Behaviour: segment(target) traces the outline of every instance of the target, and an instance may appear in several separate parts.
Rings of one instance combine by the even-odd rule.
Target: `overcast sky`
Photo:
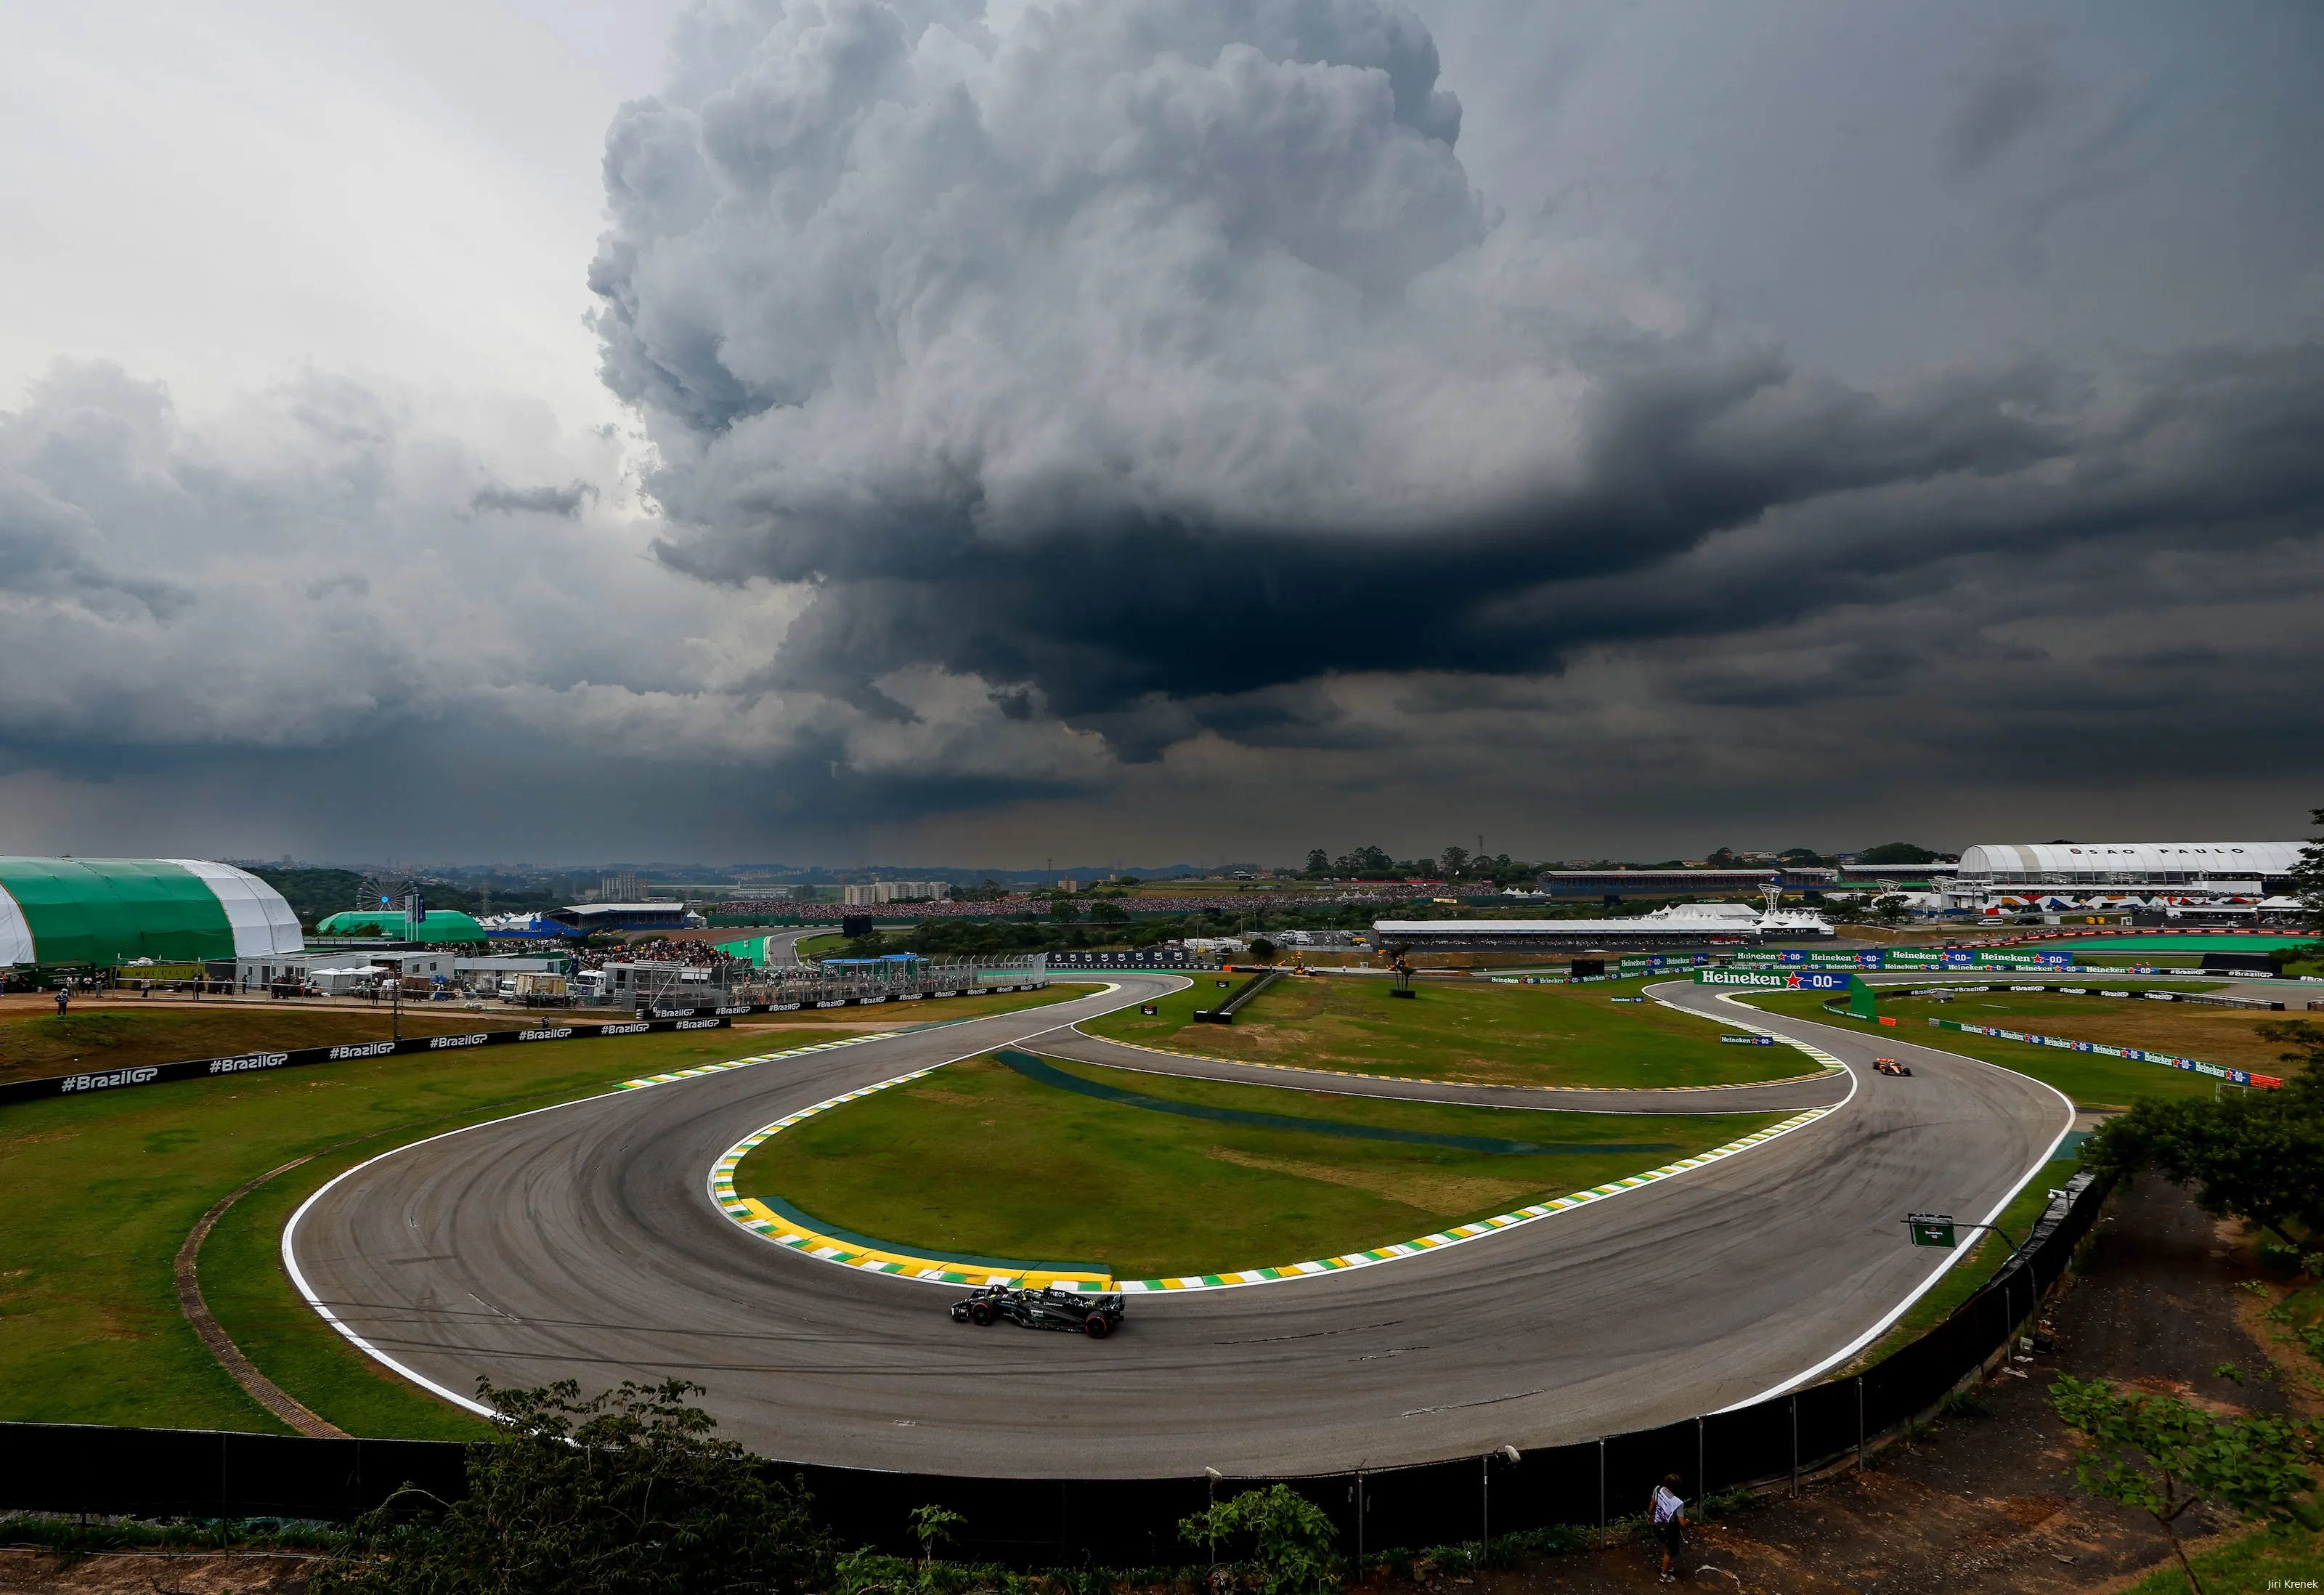
[[[544,862],[639,857],[982,864],[1296,857],[1311,846],[1663,856],[1730,846],[2296,835],[2324,790],[2324,15],[2309,5],[1657,4],[1346,0],[881,0],[137,6],[90,3],[11,17],[0,93],[0,851]]]

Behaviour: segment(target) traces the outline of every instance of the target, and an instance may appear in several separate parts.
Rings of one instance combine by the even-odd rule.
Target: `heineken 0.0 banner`
[[[1694,972],[1696,983],[1713,986],[1839,991],[1849,991],[1853,975],[1840,971],[1766,969],[1767,970],[1702,968]]]
[[[1666,969],[1688,969],[1707,964],[1711,959],[1708,954],[1629,954],[1621,956],[1618,961],[1618,970],[1625,974]]]
[[[1812,951],[1791,949],[1746,949],[1732,955],[1738,965],[1759,967],[1918,971],[1937,969],[2017,968],[2071,968],[2073,954],[2062,952],[2031,952],[1970,949],[1895,948],[1849,951]]]

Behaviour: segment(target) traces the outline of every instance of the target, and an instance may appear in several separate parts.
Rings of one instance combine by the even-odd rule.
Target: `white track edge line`
[[[1475,1234],[1453,1237],[1434,1246],[1379,1258],[1367,1258],[1334,1268],[1319,1268],[1315,1273],[1285,1272],[1271,1279],[1222,1279],[1220,1283],[1185,1286],[1176,1289],[1138,1292],[1142,1301],[1198,1295],[1219,1290],[1295,1283],[1307,1279],[1328,1277],[1359,1269],[1443,1252],[1457,1246],[1513,1231],[1563,1214],[1597,1206],[1601,1203],[1637,1190],[1649,1189],[1696,1172],[1702,1167],[1737,1157],[1818,1122],[1834,1114],[1853,1102],[1861,1083],[1857,1072],[1851,1065],[1838,1065],[1849,1075],[1849,1092],[1838,1102],[1827,1106],[1803,1109],[1778,1125],[1755,1134],[1765,1139],[1751,1139],[1748,1146],[1736,1146],[1717,1155],[1697,1154],[1699,1160],[1693,1167],[1681,1169],[1632,1185],[1622,1185],[1613,1191],[1592,1196],[1590,1200],[1523,1218],[1511,1214],[1493,1215],[1511,1222],[1494,1225]],[[734,1217],[716,1197],[717,1168],[746,1141],[773,1127],[768,1126],[753,1131],[728,1148],[715,1161],[706,1180],[705,1189],[714,1207],[729,1223],[767,1244],[780,1246],[786,1251],[807,1257],[809,1260],[853,1268],[855,1265],[838,1262],[835,1258],[823,1258],[787,1246],[774,1237],[762,1234]],[[980,1056],[988,1048],[954,1058],[859,1090],[865,1093],[884,1090],[969,1057]],[[958,1289],[958,1285],[938,1279],[928,1279],[924,1275],[882,1274],[879,1277],[905,1280],[911,1283],[931,1284]],[[1829,1056],[1811,1045],[1785,1037],[1778,1039],[1812,1056]],[[842,1099],[835,1098],[800,1112],[810,1113],[818,1112],[838,1103]],[[1696,1017],[1716,1019],[1718,1016],[1707,1015],[1681,1008],[1674,1004],[1665,1004],[1675,1011]],[[1086,1037],[1087,1033],[1077,1031],[1077,1020],[1038,1033],[1044,1036],[1059,1029],[1076,1028],[1076,1032]],[[1298,1271],[1303,1265],[1296,1264],[1263,1266]],[[1398,1246],[1411,1246],[1412,1240],[1394,1243]],[[1253,1268],[1233,1271],[1246,1273],[1259,1271]],[[1111,1065],[1091,1065],[1088,1066],[1107,1067]],[[1067,1059],[1075,1062],[1088,1063],[1084,1060]]]
[[[1968,1255],[1969,1249],[1956,1249],[1932,1273],[1874,1325],[1835,1353],[1765,1391],[1718,1411],[1733,1411],[1793,1390],[1842,1362],[1882,1335]],[[2068,1106],[2067,1122],[2040,1158],[2011,1186],[1982,1222],[1989,1227],[2046,1165],[2054,1159],[2058,1148],[2071,1131],[2079,1111],[2069,1097],[2049,1083],[2001,1065],[1911,1041],[1929,1051],[2011,1074],[2049,1090]],[[1738,994],[1722,994],[1718,1000],[1746,1007]]]
[[[493,1420],[501,1416],[495,1410],[430,1379],[373,1345],[326,1305],[309,1283],[298,1263],[295,1248],[296,1229],[309,1209],[343,1180],[387,1157],[467,1131],[595,1101],[631,1095],[645,1087],[616,1087],[612,1090],[458,1128],[383,1150],[334,1176],[303,1201],[285,1223],[279,1249],[287,1272],[300,1295],[315,1313],[358,1351],[414,1383],[463,1408]],[[1121,989],[1119,983],[1107,983],[1102,990],[1071,1000],[1089,1000]],[[927,1028],[934,1028],[1009,1015],[972,1016]],[[898,1035],[926,1032],[893,1032],[869,1039],[890,1039]],[[1052,1026],[1034,1035],[1043,1035],[1064,1026]]]

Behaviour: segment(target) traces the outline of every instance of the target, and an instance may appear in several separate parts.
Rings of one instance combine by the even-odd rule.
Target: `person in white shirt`
[[[1650,1500],[1650,1514],[1654,1531],[1662,1543],[1660,1582],[1675,1582],[1674,1563],[1683,1552],[1683,1532],[1686,1523],[1683,1498],[1677,1491],[1682,1480],[1680,1475],[1672,1472],[1653,1492]]]

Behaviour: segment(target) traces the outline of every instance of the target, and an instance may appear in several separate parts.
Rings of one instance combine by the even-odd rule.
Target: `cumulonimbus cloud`
[[[1196,728],[1185,705],[1348,668],[1538,673],[1609,637],[1732,630],[1733,606],[1690,604],[1683,568],[1720,536],[1797,517],[1814,565],[1753,576],[1774,617],[1869,593],[1886,573],[1988,539],[2016,502],[2045,523],[2150,529],[2188,485],[2147,453],[2154,413],[2094,414],[2078,385],[2038,361],[1935,374],[1876,394],[1796,371],[1775,348],[1729,337],[1634,263],[1489,210],[1455,154],[1460,116],[1425,30],[1401,8],[1370,0],[1064,0],[995,33],[973,5],[824,2],[704,6],[680,30],[670,91],[624,108],[608,139],[611,225],[593,270],[607,383],[646,413],[661,460],[649,482],[673,521],[659,558],[706,579],[812,584],[816,597],[779,643],[765,679],[878,706],[883,676],[917,666],[971,675],[1143,755]],[[2246,379],[2282,388],[2285,371],[2256,360]],[[1586,600],[1622,590],[1619,613]]]

